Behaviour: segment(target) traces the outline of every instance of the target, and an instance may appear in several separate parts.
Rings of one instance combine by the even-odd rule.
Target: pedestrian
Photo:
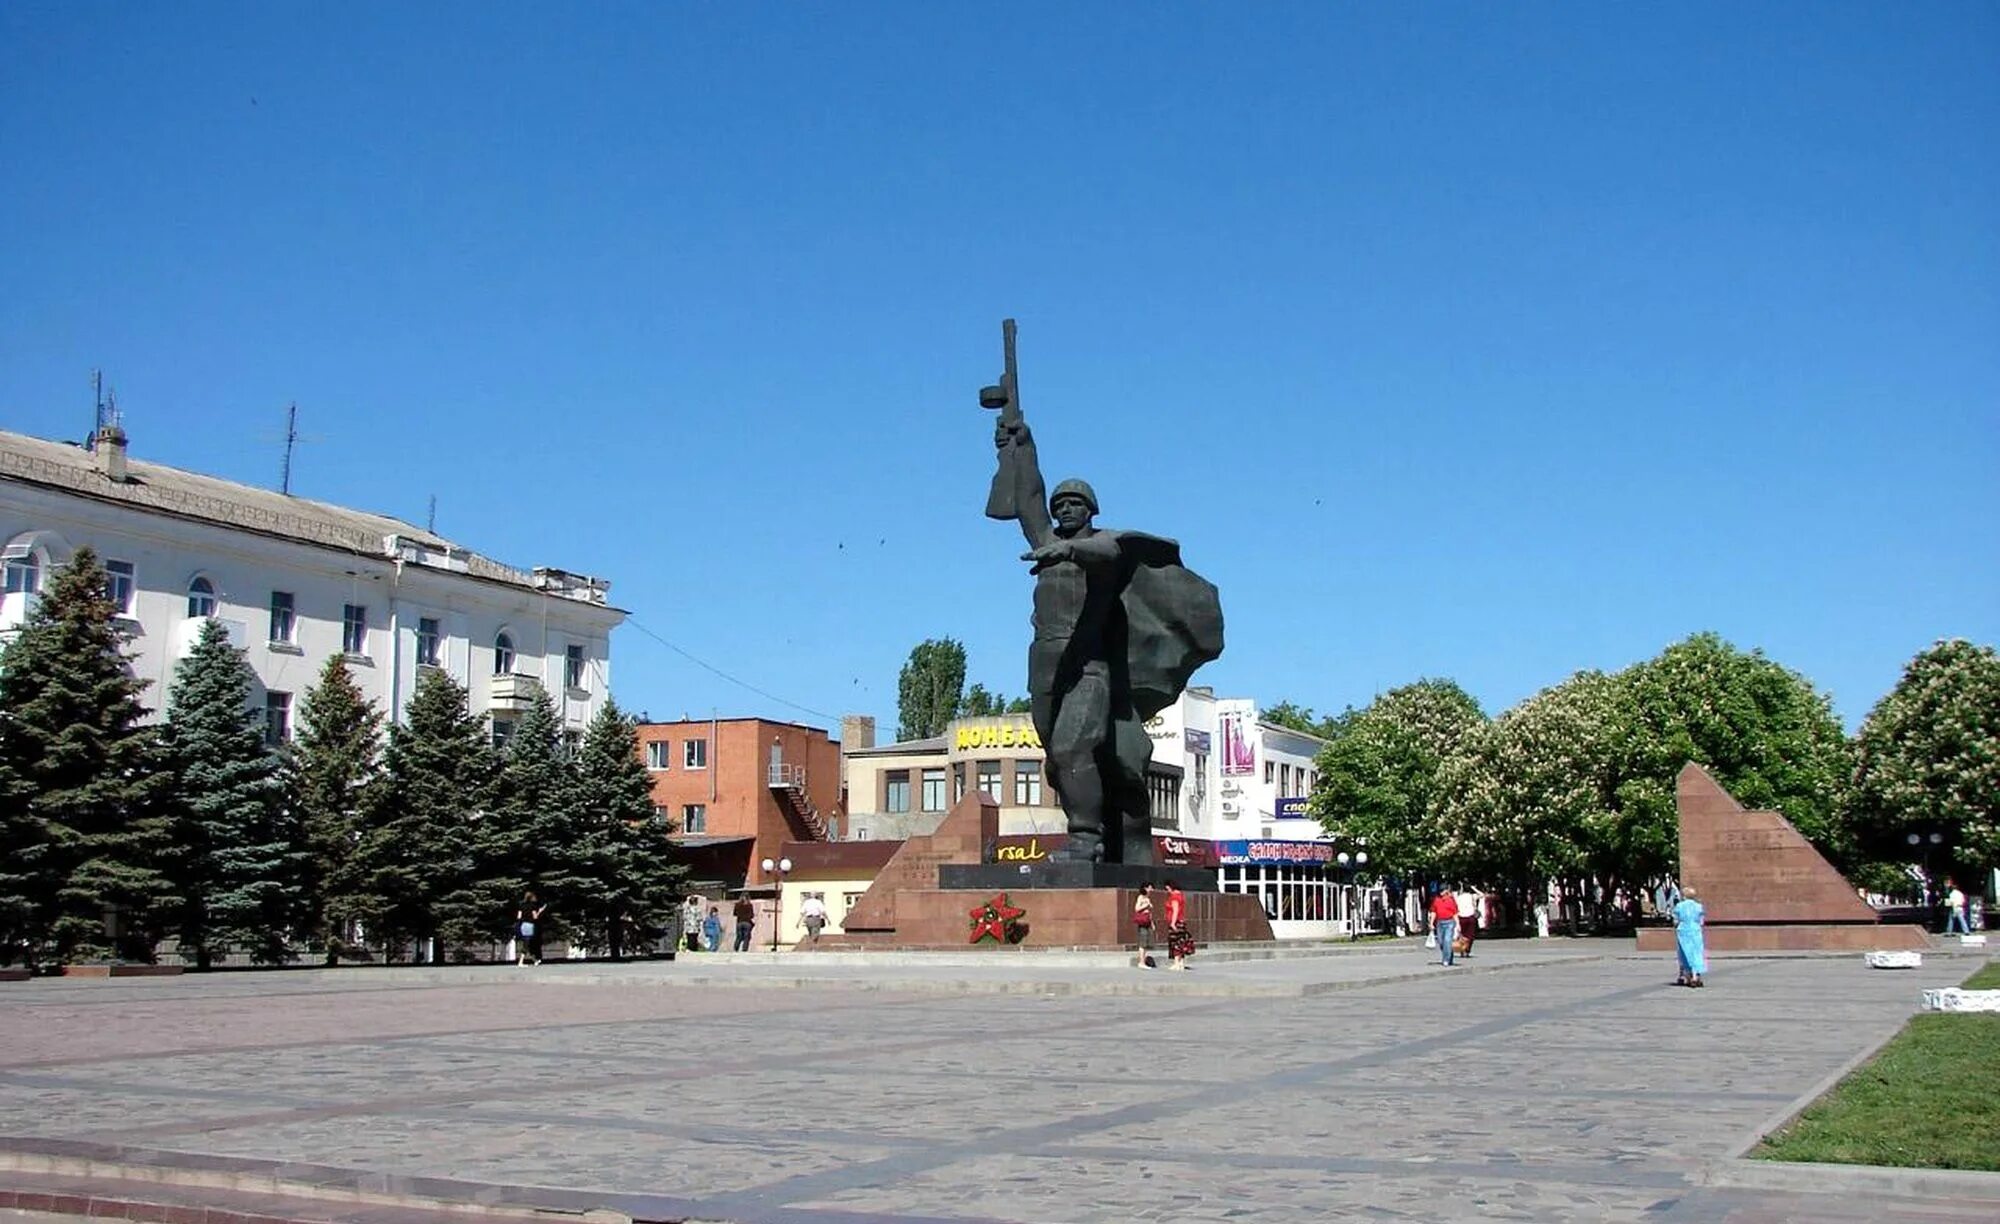
[[[542,940],[543,918],[546,908],[545,904],[539,901],[532,889],[528,890],[516,913],[517,952],[517,966],[532,963],[540,965],[542,957]]]
[[[1195,943],[1187,923],[1187,905],[1185,896],[1177,883],[1169,881],[1166,886],[1165,918],[1167,925],[1167,946],[1170,958],[1170,969],[1185,971],[1187,958],[1195,952]]]
[[[1449,889],[1440,888],[1431,902],[1431,912],[1434,932],[1440,954],[1440,963],[1447,968],[1454,965],[1454,943],[1457,933],[1458,907],[1456,897]]]
[[[1483,926],[1481,895],[1469,892],[1456,896],[1459,912],[1456,937],[1454,941],[1454,960],[1471,958],[1473,946]]]
[[[702,945],[706,951],[711,953],[719,951],[723,925],[719,913],[719,907],[711,905],[701,925],[700,934]]]
[[[1152,967],[1150,952],[1153,945],[1153,919],[1152,884],[1142,882],[1134,899],[1132,915],[1136,934],[1137,954],[1137,967],[1144,969]]]
[[[704,898],[697,894],[690,894],[684,900],[681,913],[681,934],[685,947],[690,951],[700,951],[700,938]]]
[[[1705,911],[1693,886],[1682,889],[1681,899],[1675,904],[1672,914],[1677,932],[1676,945],[1680,971],[1676,984],[1697,988],[1704,986],[1702,978],[1706,970],[1704,925]]]
[[[733,908],[733,914],[736,926],[733,950],[737,952],[750,952],[756,914],[754,905],[746,894],[740,896]]]
[[[1950,934],[1954,929],[1963,935],[1970,935],[1970,930],[1968,921],[1966,896],[1956,885],[1952,878],[1947,877],[1945,882],[1947,890],[1946,902],[1948,915],[1945,933]]]
[[[821,933],[828,920],[828,912],[821,893],[812,893],[807,896],[801,906],[801,919],[811,942],[817,943]]]

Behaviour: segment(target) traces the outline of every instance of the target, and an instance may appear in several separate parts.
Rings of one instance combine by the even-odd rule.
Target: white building
[[[93,450],[0,431],[0,543],[4,543],[5,597],[0,603],[0,640],[11,637],[52,575],[83,545],[94,549],[110,573],[110,592],[132,637],[133,669],[150,685],[141,699],[161,717],[177,663],[194,643],[204,617],[220,619],[253,668],[270,738],[290,738],[294,711],[331,654],[343,654],[363,694],[393,719],[400,719],[422,668],[441,668],[469,690],[472,712],[490,717],[497,741],[504,738],[539,686],[551,694],[566,729],[579,733],[608,697],[609,634],[626,614],[607,604],[608,582],[552,569],[514,570],[407,522],[130,459],[122,429],[103,430]]]
[[[1358,907],[1365,930],[1386,907],[1387,892],[1361,862],[1367,847],[1336,845],[1305,807],[1317,778],[1316,759],[1326,740],[1260,719],[1254,699],[1217,699],[1210,688],[1195,686],[1147,724],[1156,764],[1181,768],[1179,819],[1172,833],[1194,861],[1204,862],[1211,846],[1221,890],[1258,895],[1278,938],[1311,938],[1353,933],[1352,919]]]

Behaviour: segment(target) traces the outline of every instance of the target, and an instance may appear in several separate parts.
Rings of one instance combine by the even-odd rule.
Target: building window
[[[40,590],[40,562],[38,556],[31,551],[21,556],[7,558],[5,566],[5,593],[10,594],[33,594]]]
[[[684,768],[691,769],[706,769],[706,755],[707,741],[703,739],[691,739],[684,742]]]
[[[430,617],[420,617],[418,622],[416,660],[419,666],[440,667],[440,623],[438,618]]]
[[[1178,829],[1181,779],[1177,776],[1149,771],[1146,775],[1151,821],[1157,827]]]
[[[128,615],[132,612],[136,586],[134,562],[107,559],[105,566],[107,576],[106,597],[111,604],[115,615]]]
[[[494,641],[494,675],[507,675],[512,673],[515,661],[515,651],[514,644],[510,636],[504,632],[497,635]]]
[[[1002,802],[1001,761],[978,761],[977,766],[977,788],[991,796],[997,802]]]
[[[950,765],[953,785],[953,802],[956,803],[964,798],[966,791],[966,770],[963,762],[957,762]]]
[[[205,577],[198,576],[189,583],[187,598],[187,617],[191,619],[214,617],[217,604],[214,587],[211,581]]]
[[[564,665],[564,679],[565,687],[571,689],[580,689],[584,687],[584,646],[576,644],[566,646]]]
[[[936,812],[945,810],[945,770],[941,768],[932,769],[928,768],[922,771],[922,810],[926,812]]]
[[[1275,783],[1275,763],[1271,760],[1267,758],[1264,764],[1264,781],[1267,785]]]
[[[646,744],[646,767],[650,770],[661,771],[669,769],[671,744],[667,741],[651,741]]]
[[[907,813],[910,809],[910,772],[906,770],[886,771],[885,811],[892,813]]]
[[[1020,806],[1042,806],[1041,762],[1017,759],[1014,768],[1015,805]]]
[[[682,808],[682,832],[690,834],[701,834],[706,832],[706,809],[704,804],[685,804]]]
[[[496,718],[491,721],[492,745],[495,749],[504,750],[510,741],[515,729],[515,721]]]
[[[366,651],[367,609],[365,605],[345,604],[343,608],[343,629],[342,648],[345,653],[352,655],[364,655]]]
[[[291,739],[292,694],[288,692],[267,691],[265,701],[265,716],[264,739],[267,746],[274,748],[281,746]]]
[[[270,597],[268,642],[289,644],[294,642],[296,629],[295,601],[293,593],[273,590]]]

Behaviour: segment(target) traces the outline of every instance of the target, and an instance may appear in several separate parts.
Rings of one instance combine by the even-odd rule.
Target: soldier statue
[[[993,519],[1016,519],[1027,539],[1035,584],[1028,680],[1033,722],[1046,751],[1050,781],[1067,816],[1068,840],[1059,858],[1150,866],[1154,862],[1150,797],[1145,774],[1152,747],[1144,723],[1176,700],[1194,671],[1223,651],[1222,617],[1216,588],[1182,565],[1175,541],[1136,532],[1104,530],[1093,525],[1100,506],[1092,486],[1080,479],[1064,479],[1047,498],[1034,441],[1020,410],[1014,355],[1014,322],[1004,322],[1005,370],[1001,385],[982,390],[981,405],[1001,411],[994,432],[999,461],[986,512]]]

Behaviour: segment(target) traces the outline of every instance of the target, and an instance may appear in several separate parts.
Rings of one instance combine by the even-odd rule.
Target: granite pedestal
[[[943,864],[937,868],[937,884],[942,889],[998,890],[1111,888],[1135,891],[1143,884],[1163,885],[1171,881],[1185,892],[1217,892],[1217,877],[1214,869],[1045,859],[1026,863]]]

